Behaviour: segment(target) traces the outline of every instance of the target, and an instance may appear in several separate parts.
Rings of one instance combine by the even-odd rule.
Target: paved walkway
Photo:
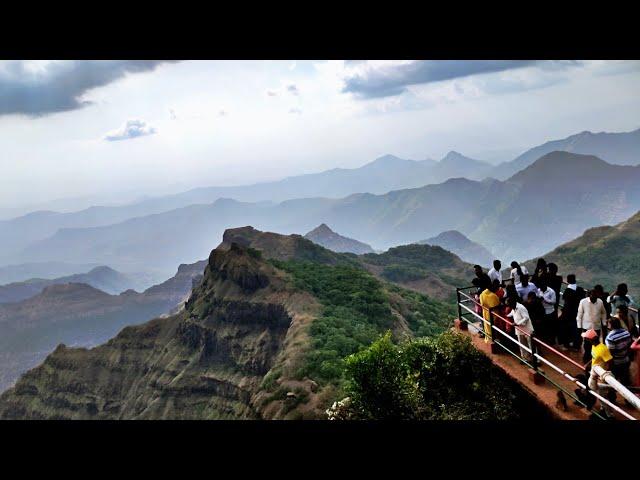
[[[461,330],[462,333],[470,337],[475,347],[489,357],[492,362],[544,404],[556,418],[564,420],[588,420],[591,414],[586,408],[575,404],[574,399],[565,393],[567,407],[566,411],[558,406],[558,395],[559,389],[549,381],[545,379],[544,383],[538,384],[534,383],[529,367],[512,355],[498,347],[499,353],[491,353],[491,347],[478,333],[477,327],[469,325],[467,330]],[[554,382],[573,395],[577,385],[564,377],[547,365],[541,364],[539,369]],[[550,353],[545,355],[543,351],[543,356],[555,365],[574,377],[580,373],[576,366],[559,356]],[[616,404],[637,418],[640,417],[639,412],[626,406],[624,401],[619,395]],[[581,353],[570,351],[561,353],[581,364]],[[514,343],[504,339],[505,345],[509,350],[517,351],[518,346]],[[622,415],[616,414],[616,418],[625,419]],[[599,409],[599,401],[594,408]]]

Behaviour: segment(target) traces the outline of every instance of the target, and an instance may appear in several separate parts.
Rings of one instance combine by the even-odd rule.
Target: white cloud
[[[115,141],[126,140],[154,134],[158,131],[153,127],[152,127],[142,120],[133,119],[127,121],[121,128],[108,133],[104,138],[107,141]]]
[[[299,91],[298,87],[294,84],[289,84],[286,88],[287,92],[291,93],[293,95],[298,96],[300,92]]]

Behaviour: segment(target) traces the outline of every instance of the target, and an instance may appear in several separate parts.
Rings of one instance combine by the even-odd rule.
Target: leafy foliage
[[[382,289],[382,284],[361,268],[348,265],[329,266],[312,262],[295,260],[286,262],[272,261],[277,267],[292,274],[296,287],[311,292],[324,305],[323,314],[311,325],[312,349],[308,356],[306,365],[299,375],[312,377],[326,382],[339,382],[343,375],[345,357],[372,343],[385,330],[392,327],[393,319],[388,299]]]
[[[351,400],[351,408],[355,418],[366,419],[417,419],[496,420],[543,416],[543,410],[499,370],[482,353],[475,349],[467,337],[448,331],[435,337],[418,339],[398,345],[394,344],[389,333],[381,337],[368,348],[351,355],[346,361],[348,379],[346,390]]]
[[[401,303],[392,305],[407,321],[411,330],[416,337],[431,336],[436,335],[441,333],[450,327],[455,317],[456,310],[453,304],[445,303],[435,300],[421,293],[409,290],[393,285],[387,285],[388,291],[398,295],[405,301]]]

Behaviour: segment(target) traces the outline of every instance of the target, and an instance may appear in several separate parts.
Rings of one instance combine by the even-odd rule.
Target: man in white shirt
[[[508,301],[508,305],[511,307],[511,311],[507,316],[512,318],[517,328],[515,329],[518,341],[520,344],[520,351],[521,355],[525,360],[530,361],[532,357],[531,353],[526,350],[522,345],[527,345],[530,351],[532,347],[531,333],[534,331],[527,308],[511,296]]]
[[[489,270],[488,275],[492,282],[497,279],[499,283],[502,287],[503,283],[501,271],[501,264],[500,260],[494,260],[493,263],[493,268]]]
[[[606,310],[602,301],[599,297],[595,289],[590,289],[588,297],[581,300],[578,307],[578,311],[576,319],[577,328],[583,333],[592,329],[596,331],[599,339],[601,330],[607,319],[607,315]],[[591,359],[591,342],[585,342],[584,347],[583,362],[586,363]]]
[[[540,297],[545,311],[544,329],[544,341],[552,345],[556,343],[558,318],[555,310],[556,296],[555,291],[547,286],[545,282],[542,281],[538,289],[538,297]]]

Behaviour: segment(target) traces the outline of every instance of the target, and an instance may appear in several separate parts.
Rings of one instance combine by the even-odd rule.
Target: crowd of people
[[[591,367],[598,365],[610,372],[625,386],[640,386],[640,338],[638,330],[637,305],[629,294],[627,284],[621,283],[611,295],[599,284],[587,290],[577,284],[575,274],[566,275],[566,285],[563,291],[563,277],[559,275],[557,265],[540,258],[531,276],[526,267],[515,261],[511,262],[511,269],[505,272],[508,278],[504,279],[500,260],[494,260],[492,269],[485,273],[480,265],[474,265],[475,276],[472,282],[476,290],[476,313],[483,316],[485,342],[490,342],[492,334],[491,324],[517,339],[522,344],[532,349],[532,335],[549,346],[557,345],[560,350],[581,352],[584,365],[591,363]],[[598,378],[592,367],[588,387],[598,390]],[[523,358],[531,361],[531,354],[521,346],[520,351]],[[600,405],[605,416],[611,416],[611,410],[605,405]]]

